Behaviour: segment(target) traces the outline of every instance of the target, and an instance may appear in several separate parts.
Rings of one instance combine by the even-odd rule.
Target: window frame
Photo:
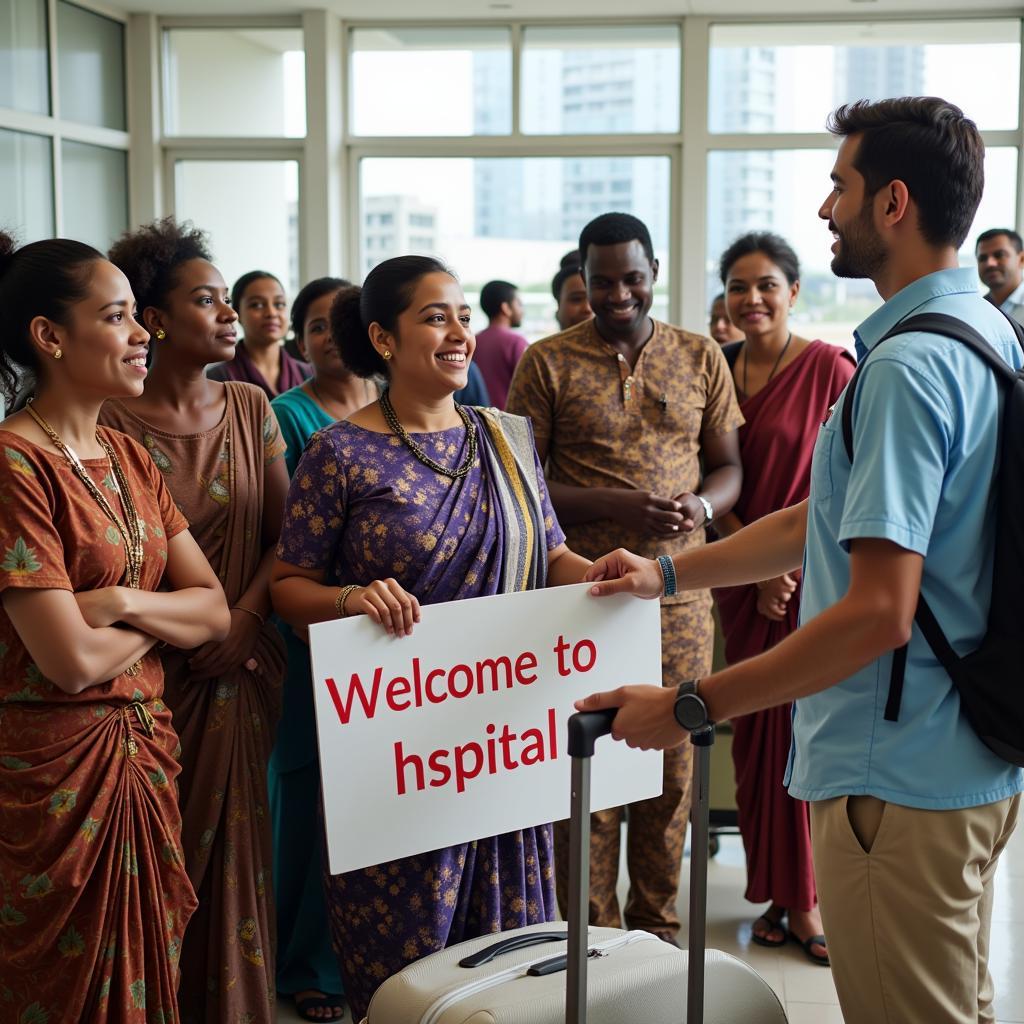
[[[46,0],[48,82],[50,114],[38,114],[0,106],[0,128],[15,132],[41,136],[50,140],[52,183],[51,210],[56,238],[65,236],[64,187],[62,144],[65,140],[126,152],[130,169],[131,154],[132,100],[128,67],[129,38],[129,15],[94,0],[67,0],[73,5],[93,14],[115,21],[124,27],[123,42],[125,97],[127,129],[123,130],[85,124],[68,120],[62,117],[60,106],[59,56],[58,47],[58,0]],[[130,212],[131,176],[129,168],[127,207]]]
[[[680,129],[678,133],[603,135],[534,135],[521,132],[521,72],[524,28],[535,25],[550,27],[573,25],[569,17],[533,18],[422,19],[340,18],[323,10],[283,16],[167,17],[132,15],[127,46],[135,75],[129,79],[129,126],[134,140],[129,159],[133,193],[132,223],[173,211],[167,181],[167,156],[200,158],[231,153],[240,158],[300,159],[300,272],[305,280],[314,273],[337,273],[359,277],[360,231],[359,161],[368,157],[534,157],[669,156],[671,169],[668,254],[671,268],[668,285],[670,319],[690,329],[706,332],[707,155],[714,150],[835,149],[835,140],[827,133],[710,133],[708,119],[710,32],[712,24],[837,24],[963,20],[965,13],[944,10],[933,15],[920,12],[856,12],[773,15],[739,14],[585,18],[586,26],[670,24],[680,27]],[[356,136],[350,131],[350,30],[360,28],[437,28],[508,27],[512,51],[512,132],[499,136]],[[293,27],[302,25],[306,55],[307,133],[305,139],[227,139],[164,138],[160,123],[163,107],[159,69],[163,28]],[[970,20],[1017,20],[1021,28],[1022,53],[1018,129],[981,132],[987,146],[1007,146],[1017,150],[1016,204],[1018,223],[1024,223],[1024,18],[1017,12],[986,8],[969,14]]]
[[[347,223],[353,226],[344,239],[345,267],[354,273],[359,270],[362,232],[359,164],[363,158],[492,158],[496,157],[537,158],[668,157],[670,170],[667,258],[671,267],[677,268],[682,249],[680,217],[683,176],[683,106],[685,91],[686,18],[654,16],[639,18],[586,18],[586,26],[609,26],[647,24],[680,26],[680,130],[674,133],[574,134],[551,135],[523,134],[521,124],[521,76],[524,28],[535,25],[572,28],[575,24],[565,17],[551,18],[444,20],[406,19],[383,22],[379,19],[345,19],[342,28],[342,62],[346,100],[344,140],[344,202]],[[391,28],[443,28],[447,25],[453,28],[508,27],[510,34],[512,69],[511,94],[511,132],[503,135],[435,136],[364,136],[351,133],[349,122],[351,34],[354,29]],[[670,318],[677,322],[682,304],[681,277],[676,268],[666,283]]]

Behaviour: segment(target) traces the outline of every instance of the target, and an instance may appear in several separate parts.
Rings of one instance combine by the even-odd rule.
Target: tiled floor
[[[708,945],[728,952],[750,963],[775,990],[787,1009],[790,1024],[843,1024],[830,971],[809,963],[795,943],[778,949],[766,949],[750,944],[750,922],[756,914],[743,898],[744,874],[742,850],[737,838],[725,837],[719,854],[709,867]],[[1000,1024],[1024,1022],[1024,828],[1019,828],[1001,861],[996,880],[996,901],[993,919],[991,967],[997,992],[996,1009]],[[281,1022],[300,1021],[292,1006],[283,1002],[277,1019]],[[680,906],[684,921],[687,897],[684,885]],[[620,879],[620,887],[624,896],[626,879]]]

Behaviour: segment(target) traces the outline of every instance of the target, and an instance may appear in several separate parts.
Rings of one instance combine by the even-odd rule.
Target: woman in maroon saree
[[[798,257],[783,239],[768,233],[752,233],[737,239],[721,258],[721,272],[730,319],[743,331],[746,340],[725,346],[746,423],[739,430],[744,472],[743,489],[734,510],[718,522],[719,535],[727,535],[767,514],[803,501],[809,492],[812,452],[819,428],[854,371],[854,361],[846,351],[826,343],[799,338],[790,331],[787,317],[800,288]],[[739,821],[747,859],[747,900],[772,904],[753,925],[752,940],[759,945],[780,946],[790,937],[799,942],[812,962],[828,964],[814,882],[807,805],[787,794],[783,781],[791,740],[791,704],[734,719],[733,754],[736,774]],[[787,575],[756,585],[715,590],[726,643],[726,660],[732,664],[770,649],[798,626],[799,579]]]

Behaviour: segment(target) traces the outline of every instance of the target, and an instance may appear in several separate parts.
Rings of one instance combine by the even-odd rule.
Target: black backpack
[[[963,713],[984,744],[1009,763],[1024,767],[1024,528],[1024,370],[1014,371],[972,326],[954,317],[942,314],[919,314],[897,324],[878,343],[900,334],[922,331],[959,340],[986,362],[1007,387],[1000,441],[995,554],[991,603],[986,633],[977,649],[963,657],[956,655],[922,593],[919,598],[914,621],[958,690]],[[889,692],[884,716],[887,721],[898,721],[907,654],[906,645],[894,652]],[[855,388],[866,358],[852,376],[843,400],[842,433],[848,458],[853,461],[853,409]],[[1020,344],[1024,349],[1024,329],[1009,317]]]

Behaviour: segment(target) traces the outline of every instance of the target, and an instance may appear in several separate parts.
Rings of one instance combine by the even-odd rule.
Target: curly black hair
[[[207,234],[188,221],[179,223],[169,216],[124,234],[110,249],[108,257],[127,277],[135,297],[140,315],[148,307],[161,307],[176,283],[176,270],[182,264],[193,259],[212,261]]]

